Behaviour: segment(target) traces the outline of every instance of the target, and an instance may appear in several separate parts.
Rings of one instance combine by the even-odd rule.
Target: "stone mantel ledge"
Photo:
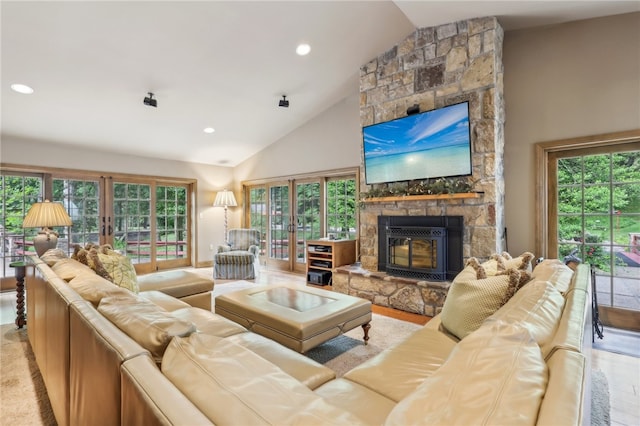
[[[449,281],[440,282],[434,281],[428,281],[392,276],[383,272],[371,271],[358,267],[347,265],[333,269],[333,290],[341,293],[359,297],[369,300],[374,304],[432,317],[441,312],[449,288],[451,284]]]

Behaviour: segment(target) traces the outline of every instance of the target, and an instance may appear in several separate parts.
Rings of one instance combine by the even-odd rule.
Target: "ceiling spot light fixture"
[[[309,44],[303,43],[299,45],[298,45],[296,49],[296,53],[301,56],[304,56],[310,53],[311,48]]]
[[[143,102],[145,106],[157,107],[157,99],[155,99],[153,98],[154,94],[152,92],[148,92],[149,97],[145,97]]]
[[[208,134],[211,134],[215,132],[215,129],[211,127],[205,127],[203,131]]]
[[[15,83],[17,84],[13,84],[10,86],[12,90],[18,93],[23,94],[32,94],[34,91],[34,89],[24,84]]]
[[[282,95],[283,99],[279,101],[279,107],[283,107],[288,108],[289,106],[289,102],[290,101],[286,100],[286,95]]]

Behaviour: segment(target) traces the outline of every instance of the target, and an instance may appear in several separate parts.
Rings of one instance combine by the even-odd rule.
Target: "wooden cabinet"
[[[356,240],[312,240],[307,242],[307,283],[310,284],[323,286],[332,284],[332,269],[340,266],[354,263],[356,259]]]

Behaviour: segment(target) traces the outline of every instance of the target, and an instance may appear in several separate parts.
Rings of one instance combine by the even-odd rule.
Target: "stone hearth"
[[[374,304],[432,317],[440,312],[450,285],[448,281],[441,282],[423,281],[408,278],[394,277],[382,272],[371,272],[358,267],[344,266],[335,269],[333,275],[333,290],[338,292],[355,296],[369,300]]]

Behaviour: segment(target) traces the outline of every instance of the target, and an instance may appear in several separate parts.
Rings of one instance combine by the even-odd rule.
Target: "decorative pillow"
[[[495,312],[504,304],[506,295],[510,284],[510,275],[499,275],[478,280],[462,280],[454,281],[450,287],[441,312],[441,319],[443,327],[461,340],[470,333],[478,329],[484,320]]]
[[[502,271],[512,268],[523,270],[531,272],[533,268],[532,263],[534,256],[531,252],[526,252],[514,259],[507,251],[500,254],[493,254],[488,261],[481,264],[488,276],[492,276]]]
[[[529,425],[534,424],[547,386],[548,370],[538,346],[526,329],[518,325],[497,321],[489,327],[485,327],[459,343],[444,364],[421,384],[414,392],[399,402],[385,419],[385,426],[426,425]]]
[[[92,269],[76,260],[69,258],[65,259],[62,259],[55,263],[51,268],[59,277],[67,282],[79,275],[85,273],[90,273],[95,275],[95,273]]]
[[[79,250],[74,250],[74,258],[78,260],[81,263],[90,267],[97,275],[106,279],[110,280],[111,278],[98,257],[97,251],[93,248],[88,250],[83,248],[77,249]]]
[[[165,310],[144,298],[129,293],[128,297],[118,296],[104,297],[98,307],[98,311],[139,344],[150,352],[156,361],[160,362],[168,343],[176,336],[187,336],[196,331],[196,326],[192,323],[175,317]]]
[[[49,249],[39,258],[43,261],[49,266],[53,265],[60,260],[68,258],[67,254],[61,249],[56,248],[54,249]]]
[[[116,286],[111,282],[97,275],[91,270],[87,268],[88,270],[76,276],[68,282],[69,286],[75,290],[81,297],[90,302],[96,307],[104,297],[117,295],[123,297],[131,296],[133,294],[126,289]]]
[[[495,275],[509,275],[509,285],[505,294],[503,301],[503,305],[510,300],[513,295],[523,286],[531,280],[531,273],[525,270],[521,270],[513,268],[510,268],[505,271],[501,272]]]
[[[114,251],[106,249],[106,253],[98,252],[97,256],[110,278],[109,278],[114,284],[127,289],[135,293],[139,293],[139,287],[136,272],[134,266],[129,258]]]

